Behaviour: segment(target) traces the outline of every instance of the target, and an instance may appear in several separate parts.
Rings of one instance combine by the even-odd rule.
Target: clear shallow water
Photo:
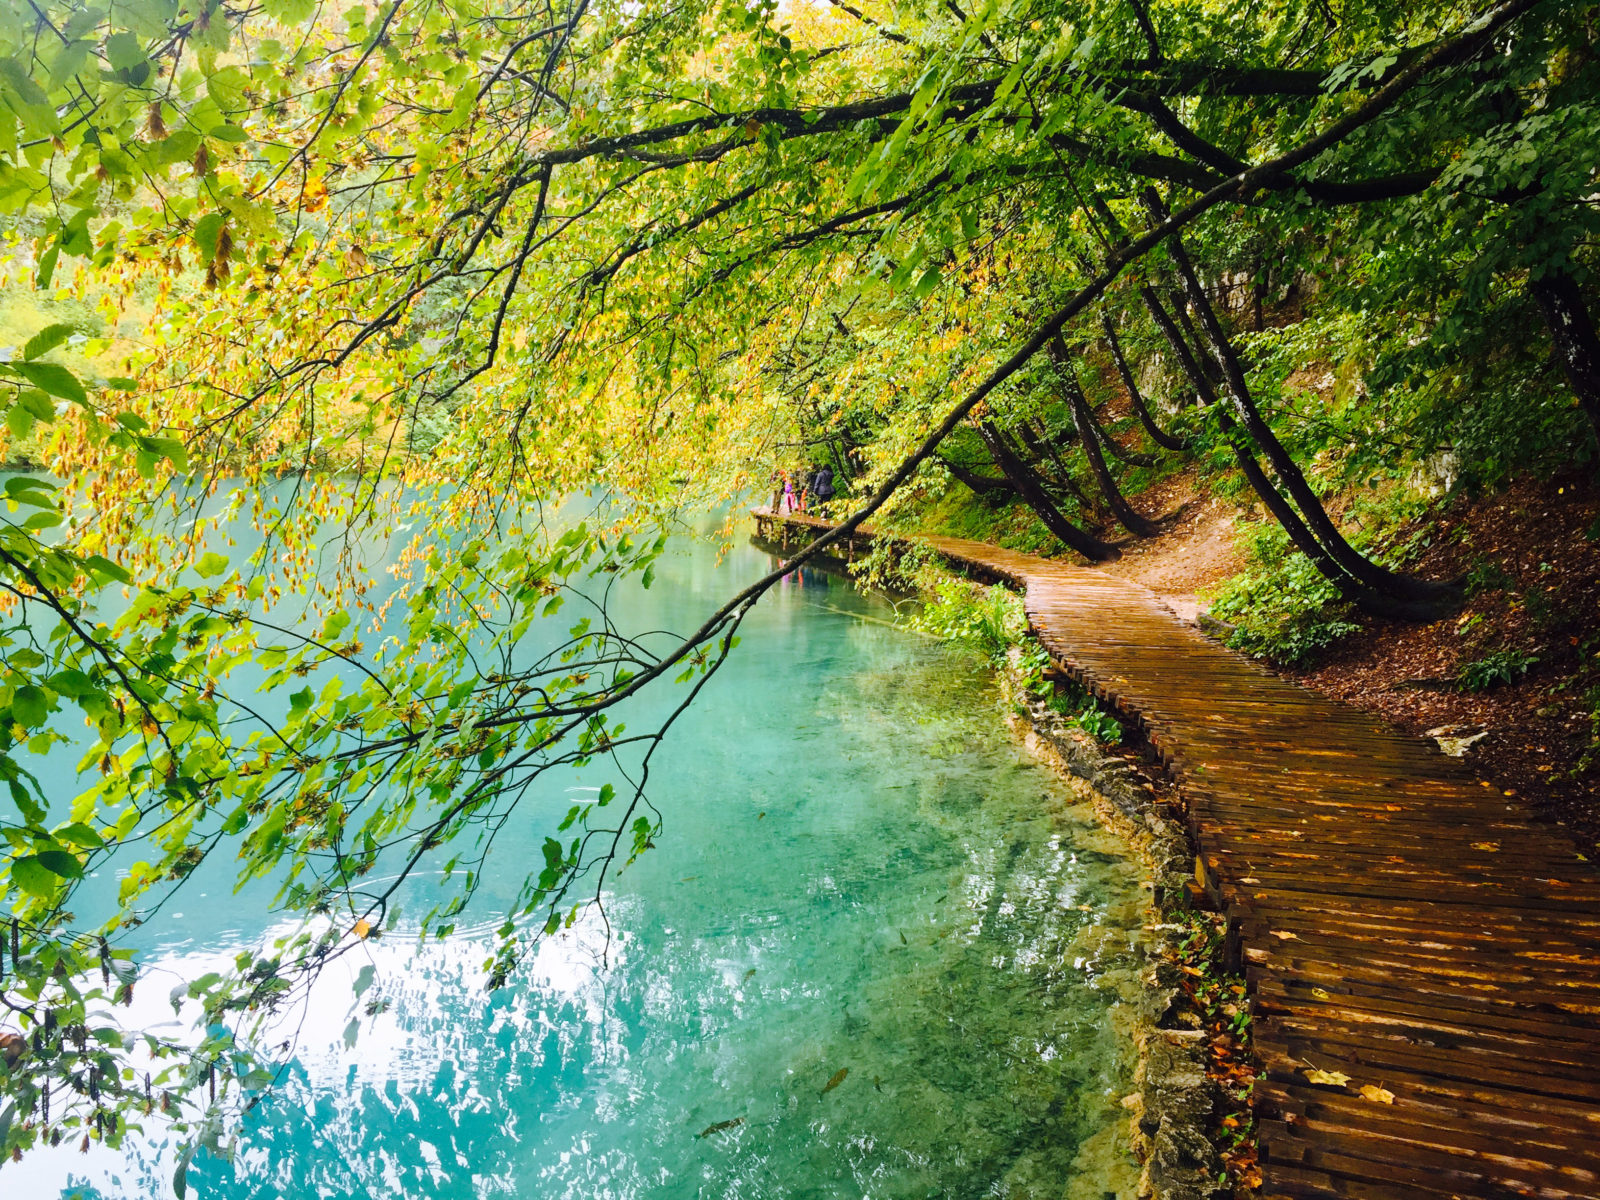
[[[1131,1195],[1126,1157],[1117,1151],[1130,1065],[1117,1005],[1142,907],[1137,875],[1064,786],[1030,762],[1009,737],[983,671],[967,656],[893,627],[891,609],[810,571],[763,600],[741,630],[742,643],[658,755],[650,795],[666,819],[656,848],[612,880],[609,942],[595,917],[546,944],[504,991],[482,990],[488,939],[466,926],[446,943],[419,948],[400,933],[368,944],[370,959],[342,961],[324,980],[292,1035],[292,1067],[283,1087],[243,1119],[231,1159],[201,1152],[188,1175],[200,1197],[326,1196],[813,1200]],[[167,980],[196,974],[271,930],[258,902],[233,897],[224,883],[144,931],[158,937],[139,1005],[151,1021],[171,1020]],[[174,1148],[155,1137],[115,1155],[54,1152],[0,1170],[0,1195],[170,1196]],[[743,546],[717,567],[711,548],[684,544],[660,566],[654,589],[621,595],[624,627],[685,627],[771,560]],[[614,778],[598,764],[524,803],[526,826],[495,851],[507,897],[572,799]],[[355,971],[375,964],[374,996],[390,1004],[346,1046]],[[492,893],[474,908],[494,920]]]

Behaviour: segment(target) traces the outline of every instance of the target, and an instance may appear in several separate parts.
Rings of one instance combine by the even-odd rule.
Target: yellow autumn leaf
[[[1371,1102],[1387,1104],[1393,1104],[1395,1100],[1394,1093],[1382,1087],[1368,1084],[1360,1087],[1359,1092],[1361,1096]]]
[[[1315,999],[1326,1001],[1331,999],[1330,993],[1325,989],[1318,987],[1313,987],[1310,992]]]
[[[321,210],[326,205],[328,197],[328,188],[325,181],[320,178],[312,178],[305,183],[301,195],[301,204],[305,211],[314,213]]]
[[[1306,1079],[1313,1084],[1345,1088],[1350,1082],[1350,1077],[1342,1072],[1332,1071],[1332,1072],[1314,1068],[1305,1068]]]
[[[365,918],[357,921],[353,927],[353,932],[358,938],[365,939],[369,936],[371,929],[371,924]]]

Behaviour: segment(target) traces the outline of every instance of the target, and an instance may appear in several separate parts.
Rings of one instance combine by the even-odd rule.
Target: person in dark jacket
[[[824,503],[833,498],[835,491],[833,484],[833,473],[831,467],[824,465],[816,471],[811,482],[811,494],[819,504]]]

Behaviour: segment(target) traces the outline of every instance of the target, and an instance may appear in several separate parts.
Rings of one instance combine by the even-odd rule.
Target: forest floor
[[[1541,815],[1564,824],[1586,849],[1600,849],[1600,492],[1592,480],[1575,475],[1551,479],[1521,479],[1492,496],[1453,498],[1410,531],[1421,549],[1411,568],[1431,578],[1466,578],[1468,597],[1459,612],[1425,626],[1356,616],[1359,627],[1306,667],[1278,671],[1316,690],[1372,712],[1419,736],[1470,739],[1463,758],[1485,785],[1527,799]],[[1151,587],[1183,618],[1195,621],[1211,591],[1244,566],[1235,535],[1251,514],[1225,501],[1194,491],[1189,478],[1177,475],[1134,501],[1149,514],[1182,507],[1182,514],[1163,536],[1131,544],[1107,572]]]

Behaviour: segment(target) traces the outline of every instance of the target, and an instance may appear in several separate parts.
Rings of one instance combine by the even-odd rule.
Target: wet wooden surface
[[[1480,784],[1459,762],[1367,715],[1279,678],[1179,620],[1148,590],[1097,571],[958,539],[928,538],[957,567],[1022,588],[1032,627],[1061,668],[1142,729],[1182,791],[1207,890],[1230,922],[1251,991],[1264,1197],[1461,1198],[1539,1197],[1548,1200],[1600,1197],[1600,875],[1559,828],[1537,821],[1521,801]],[[826,522],[758,514],[772,538],[797,547]],[[1349,1077],[1345,1086],[1312,1083],[1312,1070]],[[1393,1094],[1392,1104],[1365,1098],[1364,1084]]]

